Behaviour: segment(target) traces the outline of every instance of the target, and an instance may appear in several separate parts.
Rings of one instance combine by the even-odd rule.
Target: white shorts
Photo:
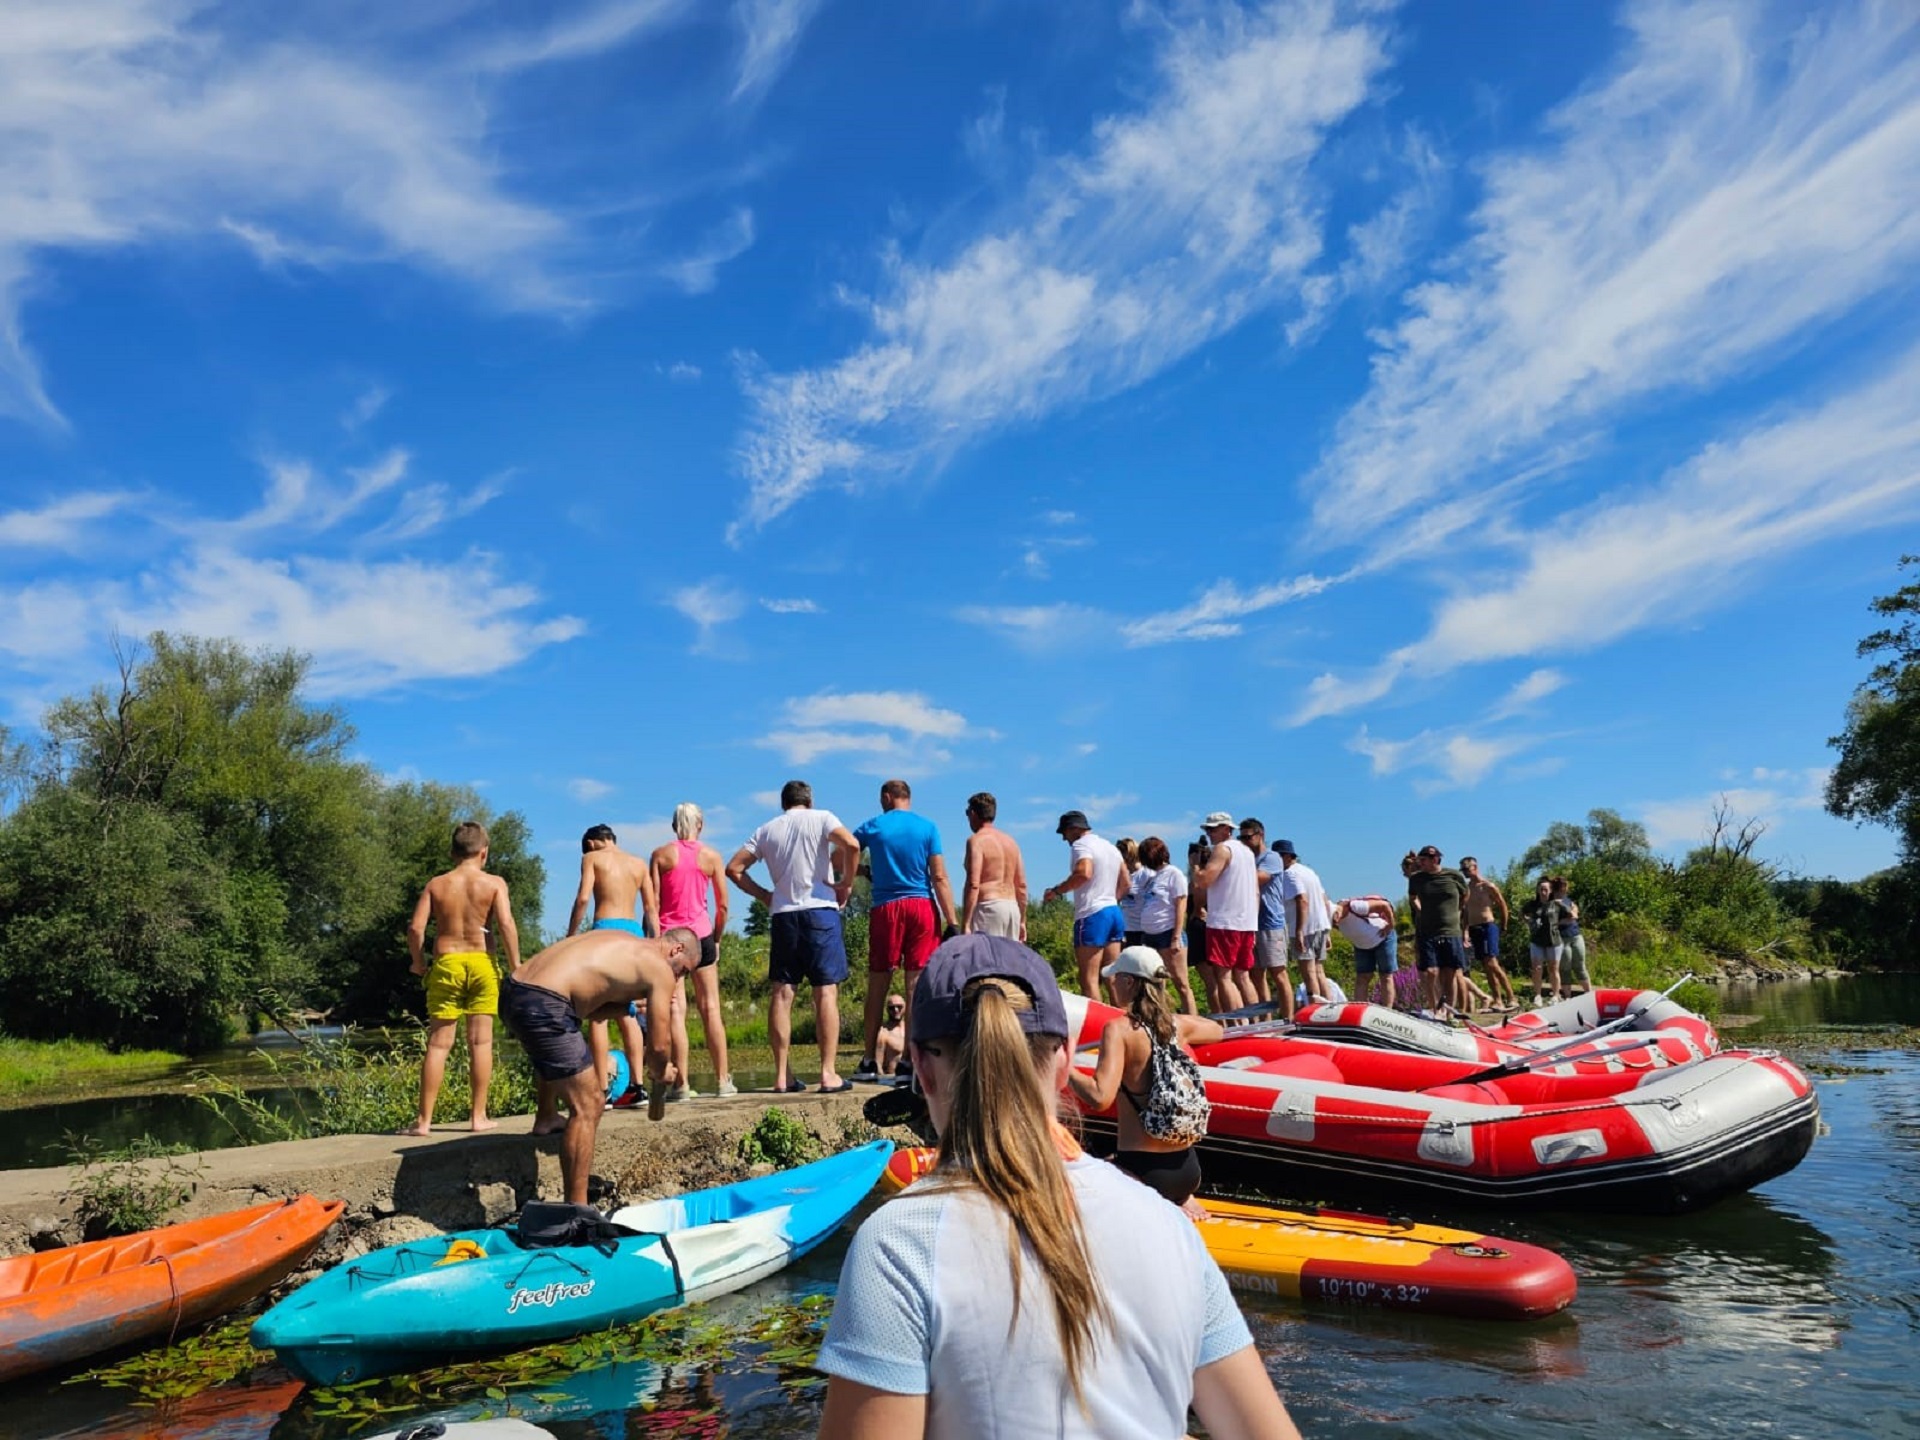
[[[1013,939],[1019,939],[1021,919],[1021,908],[1016,900],[1009,898],[983,900],[977,903],[970,929],[971,933],[995,935]]]

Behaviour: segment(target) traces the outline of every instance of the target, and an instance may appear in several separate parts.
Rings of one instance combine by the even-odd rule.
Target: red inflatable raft
[[[1335,1199],[1374,1208],[1420,1198],[1458,1203],[1668,1213],[1699,1209],[1790,1169],[1805,1155],[1817,1127],[1819,1110],[1810,1083],[1794,1065],[1769,1051],[1731,1051],[1683,1064],[1653,1063],[1657,1045],[1593,1059],[1576,1049],[1557,1057],[1524,1050],[1484,1066],[1480,1058],[1455,1059],[1299,1035],[1234,1031],[1227,1040],[1197,1051],[1213,1108],[1208,1138],[1199,1149],[1211,1181],[1239,1175],[1270,1191]],[[1070,995],[1067,1006],[1083,1041],[1117,1011]],[[1112,1110],[1085,1120],[1090,1141],[1112,1143]]]

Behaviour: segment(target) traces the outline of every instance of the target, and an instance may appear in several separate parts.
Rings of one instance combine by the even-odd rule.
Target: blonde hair
[[[672,817],[672,830],[680,840],[692,841],[701,833],[704,823],[704,815],[700,807],[692,802],[682,802],[675,807]]]
[[[1150,978],[1135,975],[1129,976],[1134,982],[1134,993],[1126,1012],[1134,1023],[1147,1030],[1161,1044],[1174,1043],[1177,1038],[1177,1027],[1166,998],[1166,977],[1164,973],[1158,977]]]
[[[1033,1009],[1033,999],[1014,982],[990,975],[970,981],[962,993],[967,1029],[950,1052],[950,1111],[940,1141],[936,1184],[973,1187],[1006,1213],[1014,1321],[1020,1313],[1021,1243],[1029,1247],[1048,1288],[1069,1384],[1084,1411],[1081,1373],[1093,1355],[1096,1325],[1111,1325],[1110,1310],[1094,1283],[1084,1227],[1052,1134],[1053,1105],[1037,1080],[1037,1072],[1049,1072],[1063,1041],[1057,1037],[1025,1034],[1017,1012]]]

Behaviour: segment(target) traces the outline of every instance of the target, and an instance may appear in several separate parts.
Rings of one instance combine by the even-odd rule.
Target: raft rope
[[[174,1345],[183,1316],[184,1301],[179,1288],[177,1275],[170,1255],[164,1252],[157,1257],[166,1270],[169,1281],[171,1318],[167,1342],[168,1346]]]

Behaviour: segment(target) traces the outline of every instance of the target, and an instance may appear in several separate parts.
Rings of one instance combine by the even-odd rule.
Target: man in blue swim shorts
[[[1082,993],[1092,999],[1101,999],[1100,970],[1117,961],[1125,936],[1125,918],[1117,900],[1118,886],[1125,871],[1124,859],[1115,845],[1093,833],[1085,813],[1074,809],[1061,815],[1055,831],[1070,846],[1071,868],[1067,878],[1043,892],[1043,901],[1072,893],[1074,909],[1073,944]]]

